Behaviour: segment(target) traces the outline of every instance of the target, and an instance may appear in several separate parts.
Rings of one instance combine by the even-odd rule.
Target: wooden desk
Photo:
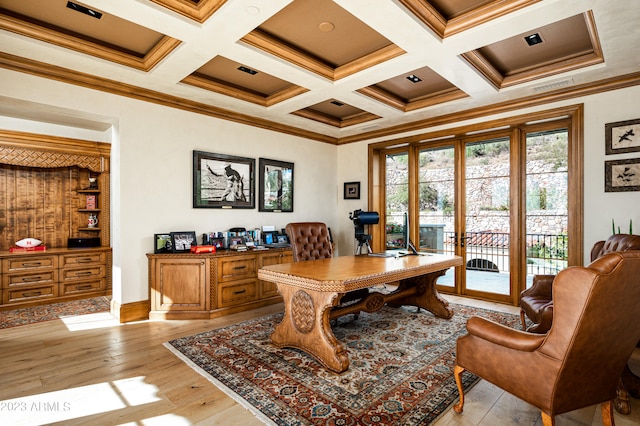
[[[349,366],[348,355],[331,330],[330,320],[345,313],[362,311],[375,312],[387,304],[392,306],[411,305],[423,308],[442,318],[450,318],[453,314],[446,301],[439,296],[435,286],[436,281],[447,269],[463,264],[459,256],[439,255],[409,256],[397,258],[385,258],[369,256],[348,256],[285,264],[267,266],[258,270],[259,279],[276,283],[284,300],[285,310],[283,319],[271,335],[271,342],[278,347],[292,347],[305,351],[314,357],[329,370],[339,373],[346,371]],[[356,304],[348,307],[346,312],[332,312],[332,308],[338,306],[341,297],[347,292],[382,284],[399,282],[398,289],[388,294],[372,292],[364,299]]]

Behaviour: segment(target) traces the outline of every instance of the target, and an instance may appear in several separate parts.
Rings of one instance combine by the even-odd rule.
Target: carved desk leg
[[[290,347],[299,349],[313,356],[326,368],[337,373],[341,373],[347,370],[349,366],[348,354],[332,332],[330,324],[330,311],[333,306],[338,304],[337,293],[316,291],[297,288],[284,284],[278,283],[278,289],[284,300],[285,311],[282,322],[277,325],[271,336],[272,343],[278,347]]]
[[[439,271],[427,274],[400,281],[400,289],[413,287],[417,288],[415,294],[407,296],[399,300],[402,305],[413,305],[427,310],[437,316],[443,318],[448,319],[453,316],[453,311],[449,306],[448,302],[440,296],[436,288],[436,282],[439,277],[444,275],[446,271]]]

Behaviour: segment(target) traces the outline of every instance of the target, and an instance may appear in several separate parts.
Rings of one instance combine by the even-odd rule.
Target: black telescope
[[[366,245],[369,253],[372,252],[369,242],[371,239],[371,234],[365,234],[364,225],[379,224],[379,214],[376,212],[364,212],[360,209],[358,209],[349,214],[349,219],[353,221],[355,229],[355,237],[358,241],[359,244],[355,254],[361,254],[361,249],[363,245]]]

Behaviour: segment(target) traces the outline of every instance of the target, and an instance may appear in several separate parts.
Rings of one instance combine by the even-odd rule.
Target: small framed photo
[[[171,237],[170,233],[163,233],[161,234],[154,234],[154,253],[158,254],[161,253],[173,253],[173,246]]]
[[[615,192],[640,191],[640,158],[635,159],[605,161],[605,192]]]
[[[345,182],[344,185],[344,199],[360,199],[360,182]]]
[[[289,243],[288,238],[286,234],[284,235],[278,234],[277,237],[277,243]]]
[[[239,245],[244,245],[245,243],[245,238],[242,236],[233,236],[235,237],[230,237],[229,242],[230,247],[236,246]]]
[[[210,245],[211,245],[215,246],[217,250],[221,250],[224,249],[224,239],[222,238],[214,238],[210,239]]]
[[[622,153],[635,152],[640,151],[640,119],[623,121],[605,124],[606,155]]]
[[[180,253],[189,252],[193,244],[193,246],[197,245],[197,241],[195,231],[186,231],[182,232],[170,232],[173,250],[173,253]]]
[[[277,237],[275,232],[265,232],[264,234],[264,238],[265,244],[272,244],[277,242]]]
[[[293,212],[293,198],[294,194],[293,183],[294,164],[288,162],[259,158],[259,211],[264,212]]]
[[[255,198],[254,193],[255,183],[254,179],[255,159],[197,151],[193,151],[193,208],[245,208],[250,209],[255,208]]]

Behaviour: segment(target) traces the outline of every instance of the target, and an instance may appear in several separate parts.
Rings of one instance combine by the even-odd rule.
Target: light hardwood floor
[[[262,424],[257,418],[168,351],[162,344],[171,339],[223,326],[281,310],[283,305],[274,305],[260,309],[212,320],[173,321],[118,324],[107,314],[95,314],[0,330],[0,425],[64,424],[69,425],[238,425],[249,426]],[[435,425],[542,425],[540,415],[536,409],[482,380],[467,394],[463,415],[456,415],[451,409],[437,421]],[[557,425],[602,425],[599,408],[591,407],[559,416]],[[615,415],[616,425],[640,425],[640,400],[632,399],[632,413],[628,416]],[[445,296],[451,302],[472,304],[517,313],[517,308]]]

